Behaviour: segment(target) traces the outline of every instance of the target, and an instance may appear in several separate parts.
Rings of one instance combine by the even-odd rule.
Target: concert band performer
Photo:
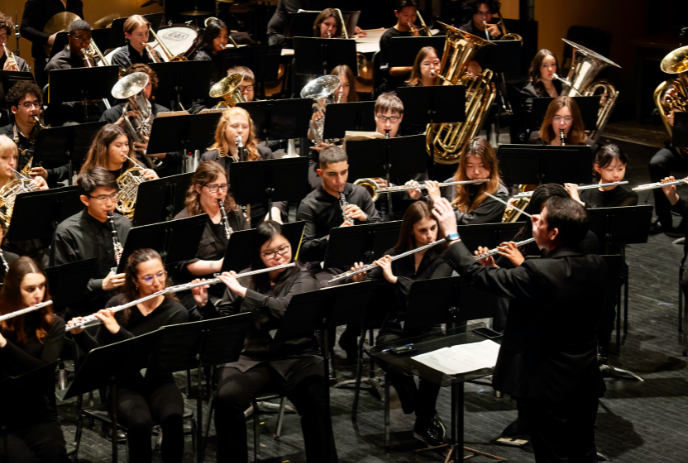
[[[503,34],[498,23],[492,23],[493,18],[499,12],[501,5],[499,1],[493,0],[465,0],[463,3],[463,8],[472,18],[467,22],[457,28],[481,38],[486,38],[486,30],[489,35],[491,40],[496,40]]]
[[[429,46],[421,48],[417,55],[409,78],[406,82],[406,86],[412,87],[423,86],[432,86],[441,85],[440,79],[437,75],[441,67],[441,60],[436,49],[433,47]]]
[[[88,49],[92,39],[92,28],[86,21],[78,20],[71,23],[69,27],[68,42],[64,49],[54,55],[45,67],[46,74],[53,70],[61,70],[88,67],[84,61],[86,58],[82,50]],[[90,65],[95,65],[92,61]]]
[[[389,67],[389,63],[393,37],[403,37],[420,36],[419,31],[416,27],[412,33],[409,24],[413,25],[417,18],[417,14],[418,4],[417,0],[398,0],[396,6],[395,15],[397,19],[397,23],[392,27],[386,30],[380,39],[380,62],[382,66],[388,66],[387,71],[383,72],[382,81],[380,92],[385,92],[392,91],[399,87],[403,86],[405,81],[412,70],[412,66],[398,67]]]
[[[148,44],[151,25],[149,21],[144,17],[140,15],[132,15],[123,23],[123,30],[127,44],[111,55],[110,60],[111,65],[116,65],[123,69],[127,69],[134,64],[148,64],[152,62],[163,62],[161,54],[156,50],[151,48]],[[156,59],[152,59],[151,55],[155,55]]]
[[[314,22],[313,29],[313,36],[320,38],[342,38],[344,34],[343,33],[344,26],[336,12],[333,8],[326,8],[319,14]]]
[[[17,70],[21,72],[31,72],[31,68],[25,60],[15,54],[13,58],[6,55],[5,48],[1,45],[5,44],[9,52],[9,38],[14,35],[15,25],[13,19],[8,15],[0,14],[0,70],[11,71]]]
[[[597,143],[593,140],[587,137],[585,130],[584,123],[580,110],[574,98],[567,96],[559,96],[552,100],[549,105],[541,126],[540,130],[532,132],[528,141],[529,144],[536,144],[556,146],[561,146],[560,133],[563,130],[566,145],[587,145],[591,147],[594,154],[597,148]]]
[[[219,60],[219,53],[226,49],[229,39],[229,30],[226,24],[221,19],[214,19],[209,21],[201,37],[197,50],[194,54],[193,61],[211,61],[211,86],[225,76],[221,76],[221,64]]]

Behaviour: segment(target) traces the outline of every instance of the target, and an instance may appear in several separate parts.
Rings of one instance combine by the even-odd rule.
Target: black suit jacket
[[[553,251],[544,259],[526,260],[519,268],[509,269],[484,267],[477,263],[462,242],[450,245],[446,260],[473,288],[483,292],[511,299],[510,307],[502,344],[493,378],[494,388],[511,396],[560,402],[582,397],[601,397],[605,388],[597,363],[597,323],[603,308],[607,267],[603,259],[596,255],[584,255],[564,247]]]

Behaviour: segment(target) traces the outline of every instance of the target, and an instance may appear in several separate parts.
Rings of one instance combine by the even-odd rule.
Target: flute
[[[391,193],[415,190],[427,189],[429,187],[425,184],[422,184],[418,186],[399,186],[382,188],[378,189],[378,193]],[[439,187],[453,186],[458,185],[477,184],[489,182],[489,179],[480,179],[478,180],[471,180],[448,182],[444,182],[438,183]]]
[[[499,252],[497,248],[495,248],[481,255],[475,257],[476,260],[479,260],[499,254]],[[520,247],[526,245],[535,241],[535,238],[530,238],[525,240],[515,243],[517,247]]]
[[[187,290],[206,285],[213,285],[221,282],[221,278],[214,278],[203,282],[183,284],[169,287],[152,294],[121,305],[109,308],[113,312],[117,312],[163,295]],[[66,326],[65,330],[70,331],[76,328],[84,328],[100,324],[101,320],[96,317],[96,313],[83,318],[79,323],[70,326]],[[295,262],[290,263],[263,269],[242,273],[237,275],[237,279],[249,276],[265,273],[272,271],[293,267],[295,266]]]
[[[365,266],[360,269],[343,273],[328,281],[328,283],[333,283],[345,279],[347,279],[353,276],[373,269],[377,267],[374,263]],[[391,257],[392,261],[405,257],[430,248],[442,243],[446,240],[443,238],[427,245],[422,246],[398,255]]]
[[[642,191],[660,188],[666,186],[686,184],[686,179],[681,179],[670,182],[665,183],[659,182],[648,184],[641,185],[632,189],[634,191]]]
[[[0,322],[9,319],[40,309],[44,307],[52,304],[52,300],[49,300],[24,309],[13,312],[0,316]]]
[[[579,191],[605,187],[622,185],[630,183],[627,181],[620,181],[618,182],[607,183],[601,184],[596,184],[577,186],[577,190]],[[513,196],[512,199],[519,199],[528,197],[532,197],[533,191],[529,191],[527,192],[519,193]]]

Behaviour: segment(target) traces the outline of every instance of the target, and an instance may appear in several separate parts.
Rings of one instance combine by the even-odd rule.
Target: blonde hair
[[[261,159],[257,146],[259,141],[255,136],[255,127],[249,114],[245,109],[238,107],[232,107],[223,111],[217,126],[215,133],[215,143],[208,149],[213,150],[217,149],[222,157],[226,157],[230,156],[229,145],[225,137],[225,132],[227,124],[229,124],[232,118],[238,116],[244,116],[248,120],[249,132],[247,139],[244,143],[245,150],[248,154],[247,161],[253,161]]]
[[[481,158],[486,169],[490,171],[489,177],[489,181],[480,185],[479,193],[470,204],[470,185],[455,185],[456,197],[451,205],[463,213],[468,213],[473,211],[485,201],[488,197],[485,193],[495,194],[498,190],[500,182],[500,178],[498,168],[498,161],[494,150],[487,140],[477,137],[473,137],[469,142],[465,150],[461,155],[459,165],[454,176],[454,181],[461,181],[470,180],[466,174],[466,167],[468,156],[475,156]]]
[[[132,15],[126,19],[123,25],[123,32],[131,34],[134,30],[141,26],[147,26],[149,31],[151,27],[151,23],[142,16],[140,15]]]
[[[13,152],[15,156],[18,156],[18,150],[17,146],[12,139],[5,135],[0,135],[0,153],[4,153],[7,151]]]

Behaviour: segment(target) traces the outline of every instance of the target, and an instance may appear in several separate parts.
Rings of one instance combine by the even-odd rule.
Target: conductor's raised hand
[[[452,207],[448,200],[445,198],[440,198],[433,203],[433,214],[438,221],[443,235],[446,236],[457,232],[457,223],[456,216]]]

